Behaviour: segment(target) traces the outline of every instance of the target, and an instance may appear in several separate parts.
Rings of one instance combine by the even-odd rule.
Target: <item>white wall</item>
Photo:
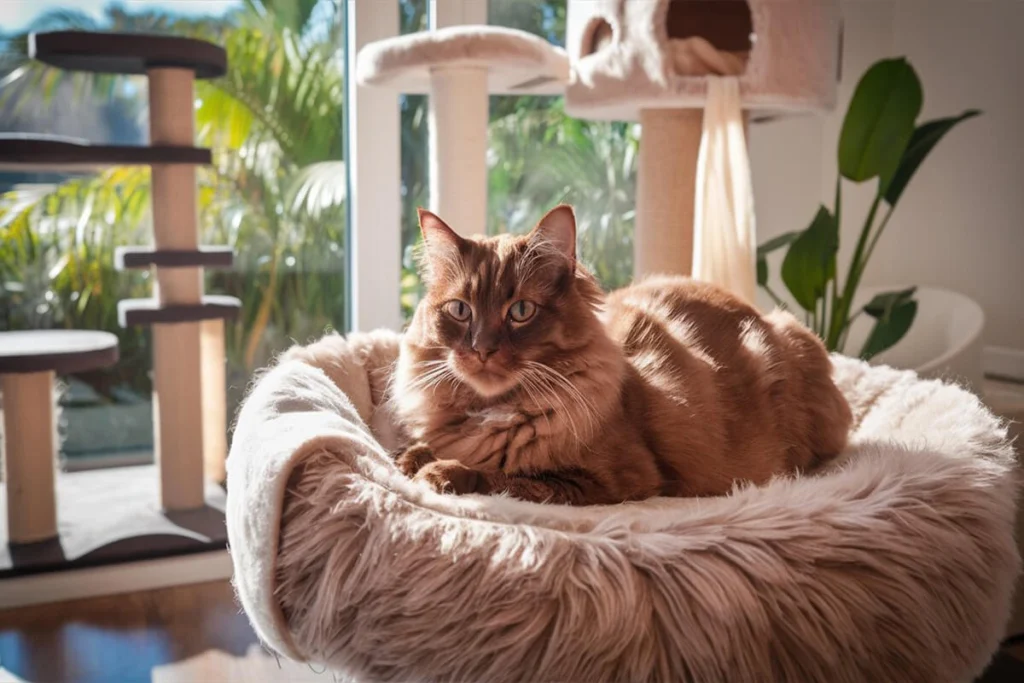
[[[838,108],[830,116],[793,118],[753,126],[750,140],[760,241],[789,230],[806,227],[816,207],[816,197],[831,207],[836,171],[835,155],[840,124],[857,79],[878,58],[907,55],[924,85],[923,119],[939,118],[976,107],[985,113],[953,130],[939,145],[918,172],[903,197],[864,277],[867,285],[900,284],[934,285],[961,291],[978,301],[987,312],[986,344],[1024,350],[1024,38],[1024,0],[848,0],[842,3],[845,27],[843,73]],[[843,225],[840,267],[847,264],[873,190],[844,185]]]

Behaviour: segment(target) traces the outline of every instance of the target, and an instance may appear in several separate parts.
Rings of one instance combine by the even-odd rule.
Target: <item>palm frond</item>
[[[344,161],[325,161],[315,163],[301,169],[292,179],[286,194],[289,211],[296,215],[306,215],[317,220],[328,210],[342,206],[346,199],[346,165]]]
[[[340,62],[334,55],[322,50],[305,50],[295,35],[286,31],[279,34],[268,34],[256,29],[239,29],[229,36],[226,47],[232,68],[225,78],[201,84],[197,88],[202,103],[211,102],[211,109],[206,111],[201,106],[197,115],[200,126],[212,120],[224,104],[217,104],[210,91],[219,91],[250,111],[251,126],[260,126],[271,134],[289,162],[299,166],[340,157],[342,140],[341,118],[344,89]]]

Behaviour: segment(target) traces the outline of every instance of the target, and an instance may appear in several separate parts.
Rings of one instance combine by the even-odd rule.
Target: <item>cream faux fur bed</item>
[[[352,335],[338,358],[293,349],[255,384],[240,414],[228,463],[228,527],[238,596],[264,643],[284,656],[330,666],[342,679],[412,681],[817,681],[970,682],[985,666],[1002,635],[1019,561],[1012,534],[1018,473],[1004,427],[969,392],[902,372],[835,357],[836,379],[853,406],[857,422],[848,453],[832,471],[709,499],[657,499],[637,504],[583,508],[545,506],[494,497],[440,496],[404,478],[388,459],[388,414],[382,400],[398,345],[394,333]]]

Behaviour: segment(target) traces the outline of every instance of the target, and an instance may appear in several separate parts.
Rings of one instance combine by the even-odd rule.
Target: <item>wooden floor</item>
[[[230,586],[226,581],[63,603],[19,608],[0,612],[0,667],[29,683],[149,683],[154,666],[190,659],[212,648],[242,657],[258,640],[236,603]]]

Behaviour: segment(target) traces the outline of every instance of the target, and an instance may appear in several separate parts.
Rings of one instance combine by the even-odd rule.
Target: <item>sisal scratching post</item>
[[[161,503],[165,510],[180,510],[201,507],[204,503],[204,404],[201,326],[197,321],[153,324],[155,452],[160,472]],[[155,249],[193,251],[198,249],[195,169],[188,165],[155,164],[152,168],[152,208]],[[149,70],[150,136],[152,144],[190,146],[194,144],[193,73],[190,69],[154,68]],[[203,299],[202,267],[156,268],[155,296],[160,305],[199,305]]]
[[[640,111],[642,134],[640,145],[634,241],[634,272],[637,277],[656,273],[690,275],[693,255],[694,200],[696,169],[702,134],[702,109],[645,109]]]
[[[435,69],[431,73],[431,94],[429,98],[430,168],[430,210],[441,216],[464,235],[485,233],[487,220],[487,135],[489,115],[488,78],[487,68],[468,66],[452,66]]]
[[[56,438],[53,404],[54,371],[2,375],[4,434],[4,477],[7,493],[8,536],[11,543],[30,543],[49,539],[57,536],[57,516],[55,492]]]

